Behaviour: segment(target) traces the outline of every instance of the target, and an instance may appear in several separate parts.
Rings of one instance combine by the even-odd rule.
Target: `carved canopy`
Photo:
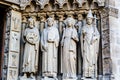
[[[7,1],[18,5],[22,8],[20,9],[23,10],[29,5],[31,5],[29,4],[33,1],[38,5],[39,5],[42,10],[47,4],[50,4],[48,3],[53,2],[54,5],[52,6],[57,5],[60,7],[58,8],[64,8],[62,7],[66,4],[70,4],[67,2],[71,2],[72,4],[70,5],[76,4],[79,6],[77,7],[82,7],[82,3],[83,4],[87,2],[90,3],[94,2],[98,4],[98,6],[105,6],[105,0],[4,0],[2,1]]]

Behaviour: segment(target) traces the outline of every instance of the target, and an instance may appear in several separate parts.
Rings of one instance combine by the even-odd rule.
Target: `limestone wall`
[[[115,9],[116,7],[119,11],[117,12],[119,13],[115,15],[118,15],[118,18],[114,17],[115,16],[110,16],[110,44],[111,56],[113,67],[112,65],[113,70],[112,68],[113,76],[116,78],[113,80],[120,80],[120,0],[115,0]],[[112,5],[111,7],[113,7]]]

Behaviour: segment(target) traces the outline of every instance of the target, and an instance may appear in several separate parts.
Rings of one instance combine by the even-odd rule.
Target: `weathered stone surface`
[[[47,18],[51,16],[54,20],[54,26],[59,29],[58,30],[60,35],[60,39],[61,41],[63,31],[66,26],[67,25],[63,22],[67,17],[71,17],[74,18],[77,24],[77,26],[79,22],[80,26],[84,26],[86,23],[85,19],[87,14],[90,8],[92,10],[93,14],[97,16],[96,18],[98,29],[100,33],[100,43],[99,60],[98,62],[99,66],[97,66],[101,69],[98,69],[99,76],[98,76],[100,80],[111,80],[111,78],[114,78],[114,80],[119,80],[120,78],[120,28],[120,24],[119,26],[120,20],[120,4],[119,0],[1,0],[0,3],[0,8],[3,8],[6,4],[6,10],[7,14],[5,20],[6,25],[4,43],[5,41],[4,48],[3,78],[7,79],[8,80],[16,80],[18,79],[18,75],[23,76],[22,72],[23,58],[23,54],[25,49],[24,46],[25,45],[24,41],[19,41],[23,39],[24,38],[19,36],[23,36],[24,33],[21,34],[21,22],[23,22],[22,29],[23,32],[28,26],[27,20],[30,17],[34,18],[36,27],[38,28],[40,32],[40,36],[45,27],[46,29],[47,27]],[[41,46],[40,45],[39,52],[41,56],[37,56],[40,58],[38,62],[39,67],[36,73],[34,73],[35,77],[39,76],[40,77],[41,77],[43,68],[42,59],[43,54],[41,54]],[[61,53],[62,49],[61,45],[57,45],[59,46],[58,51],[60,51],[58,57],[56,61],[58,60],[58,64],[55,64],[58,69],[58,72],[56,73],[55,74],[62,78],[61,69]],[[80,72],[78,71],[77,74],[82,75],[83,75],[83,70],[81,66],[84,64],[82,60],[83,60],[80,56],[81,55],[81,51],[79,51],[79,56],[77,54],[75,59],[81,60],[77,62],[76,63],[80,62],[78,67],[75,69],[77,70],[81,70]],[[79,49],[81,44],[78,44],[76,49]],[[27,74],[28,78],[31,75]],[[52,66],[48,66],[49,69]],[[22,19],[21,17],[23,17],[23,21]],[[79,30],[78,33],[80,33]],[[49,36],[54,36],[52,35],[51,35]],[[55,49],[53,48],[52,48],[50,49]],[[53,76],[51,77],[56,77],[54,76]]]

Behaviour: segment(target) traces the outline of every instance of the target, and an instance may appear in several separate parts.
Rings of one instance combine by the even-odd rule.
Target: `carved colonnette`
[[[9,47],[10,33],[10,28],[11,22],[10,24],[11,17],[11,13],[9,12],[7,12],[7,16],[5,17],[7,17],[6,22],[7,26],[6,24],[5,37],[5,41],[4,45],[5,43],[4,52],[4,56],[3,69],[3,74],[2,77],[3,75],[2,79],[7,79],[7,73],[8,59]]]

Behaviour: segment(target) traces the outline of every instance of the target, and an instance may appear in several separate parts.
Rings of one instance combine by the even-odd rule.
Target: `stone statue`
[[[52,18],[48,18],[47,21],[47,26],[43,31],[41,37],[41,49],[43,53],[42,56],[43,54],[42,58],[43,56],[42,63],[42,71],[44,79],[47,79],[49,77],[54,77],[56,80],[57,72],[57,61],[58,57],[57,59],[58,52],[57,54],[58,50],[59,40],[59,33],[57,28],[56,27],[55,25],[54,27],[54,19]]]
[[[62,38],[61,45],[63,49],[62,50],[62,67],[63,79],[66,79],[64,80],[68,79],[73,78],[71,79],[76,79],[76,60],[77,62],[76,57],[76,43],[78,40],[78,36],[77,31],[74,26],[75,24],[75,20],[72,18],[70,17],[65,20],[66,28],[64,29]]]
[[[33,73],[37,73],[36,72],[38,68],[38,56],[39,44],[40,38],[38,29],[34,26],[34,20],[31,18],[30,17],[28,21],[29,27],[25,29],[24,33],[25,45],[24,53],[23,64],[23,71],[21,72],[24,72],[24,76],[27,74],[25,73],[29,73],[27,72],[31,73],[31,77],[33,77]]]
[[[87,16],[87,21],[86,19],[87,24],[84,26],[83,26],[81,38],[81,46],[82,50],[83,64],[83,77],[86,77],[84,78],[88,77],[95,78],[97,75],[97,61],[99,50],[99,43],[100,35],[97,29],[97,28],[93,23],[93,19],[94,19],[92,14],[91,10],[90,10]]]

